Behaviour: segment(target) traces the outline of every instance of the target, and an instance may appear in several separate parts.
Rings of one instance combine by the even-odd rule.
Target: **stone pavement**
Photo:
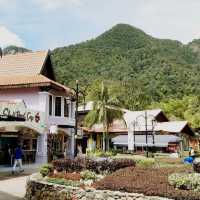
[[[22,199],[24,197],[26,189],[26,181],[28,177],[29,176],[25,176],[23,177],[19,177],[6,180],[4,180],[0,181],[0,200],[15,200]]]
[[[26,181],[29,175],[30,175],[33,173],[38,172],[41,165],[31,164],[33,165],[24,165],[24,172],[22,173],[17,173],[14,175],[11,174],[12,170],[12,168],[10,167],[0,167],[0,200],[19,200],[23,198],[25,194],[26,187]]]
[[[20,200],[22,199],[15,196],[2,192],[0,192],[0,200]]]

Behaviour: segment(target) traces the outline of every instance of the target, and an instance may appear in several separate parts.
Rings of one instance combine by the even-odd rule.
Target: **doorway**
[[[14,151],[18,143],[18,137],[14,135],[1,135],[0,138],[0,165],[12,165],[13,161],[13,159]]]

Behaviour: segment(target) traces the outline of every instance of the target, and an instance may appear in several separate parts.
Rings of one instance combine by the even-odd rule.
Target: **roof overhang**
[[[42,75],[38,74],[39,75],[33,75],[23,76],[19,75],[15,76],[0,76],[0,88],[1,90],[19,88],[25,88],[42,87],[48,87],[56,90],[61,91],[70,96],[72,96],[74,95],[73,90],[59,83],[49,79],[46,77]]]

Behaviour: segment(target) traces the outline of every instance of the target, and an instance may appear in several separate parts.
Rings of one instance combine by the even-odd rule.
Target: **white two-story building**
[[[45,163],[55,155],[62,157],[65,150],[69,156],[73,156],[74,150],[74,140],[75,110],[74,112],[75,103],[73,100],[73,92],[67,87],[56,82],[50,55],[48,51],[40,51],[36,52],[3,56],[0,60],[0,164],[12,164],[14,148],[19,144],[21,144],[24,152],[24,162],[31,163],[29,162]]]

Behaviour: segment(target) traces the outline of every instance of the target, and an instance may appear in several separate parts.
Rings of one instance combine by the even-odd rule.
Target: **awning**
[[[155,135],[154,138],[155,143],[153,145],[153,139],[152,135],[148,135],[148,146],[165,147],[166,147],[170,144],[168,143],[179,143],[181,140],[181,138],[173,135]],[[128,146],[128,135],[120,135],[111,139],[114,145],[121,146]],[[146,135],[135,135],[135,140],[136,144],[135,145],[139,147],[146,146]]]

